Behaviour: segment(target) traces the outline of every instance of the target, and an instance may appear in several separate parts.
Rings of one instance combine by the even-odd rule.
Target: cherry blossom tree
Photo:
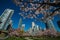
[[[39,14],[43,14],[44,15],[41,19],[44,19],[48,17],[49,16],[53,16],[59,13],[60,6],[59,5],[59,0],[58,1],[56,0],[50,1],[52,0],[13,0],[13,1],[16,5],[20,7],[20,11],[23,11],[19,13],[21,17],[22,16],[24,18],[30,18],[34,19],[32,18],[39,19],[41,18],[36,17],[39,16]],[[57,6],[59,7],[56,7]],[[52,11],[51,12],[51,10],[52,10]]]

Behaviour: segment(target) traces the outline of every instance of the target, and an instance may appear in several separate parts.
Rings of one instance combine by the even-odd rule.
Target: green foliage
[[[4,40],[25,40],[25,39],[21,37],[17,37],[13,36],[14,37],[10,37]]]
[[[60,37],[29,37],[30,39],[35,40],[60,40]],[[18,37],[12,36],[14,37],[10,37],[4,40],[26,40],[25,37]]]
[[[33,38],[33,40],[60,40],[60,37],[41,37],[39,38]]]

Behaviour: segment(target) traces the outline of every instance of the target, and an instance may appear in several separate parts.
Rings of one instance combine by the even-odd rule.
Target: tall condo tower
[[[46,20],[47,25],[49,29],[54,29],[56,31],[55,27],[52,21],[52,17],[48,17]]]
[[[32,24],[32,29],[35,27],[35,23],[33,21]]]
[[[20,28],[21,30],[22,24],[22,20],[21,17],[19,21],[18,28]]]
[[[0,30],[3,30],[1,29],[6,30],[7,28],[7,27],[9,24],[11,20],[11,18],[14,12],[14,10],[10,9],[5,9],[5,10],[0,17],[0,22],[2,22],[0,25]]]

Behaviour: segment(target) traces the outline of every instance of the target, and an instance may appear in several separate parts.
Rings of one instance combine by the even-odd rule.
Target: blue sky
[[[10,8],[8,9],[13,9],[14,11],[14,13],[11,19],[13,20],[13,28],[16,28],[14,29],[18,28],[19,19],[22,18],[23,20],[23,24],[26,24],[25,29],[26,30],[28,30],[31,26],[31,22],[33,21],[38,25],[42,27],[42,30],[45,26],[46,25],[42,22],[38,21],[34,21],[34,19],[26,19],[28,18],[24,19],[19,15],[20,11],[19,7],[15,5],[12,1],[13,0],[0,0],[0,16],[2,14],[5,9]],[[58,28],[57,21],[60,20],[60,16],[59,15],[55,15],[57,16],[54,16],[54,18],[53,22],[55,26],[55,27],[59,32],[60,30],[60,28]],[[40,16],[41,16],[41,15],[40,14]]]

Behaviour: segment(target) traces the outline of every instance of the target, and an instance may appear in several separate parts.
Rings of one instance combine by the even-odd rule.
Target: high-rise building
[[[21,30],[24,30],[25,26],[25,24],[22,24]]]
[[[55,27],[52,21],[51,17],[48,17],[46,21],[48,22],[46,22],[49,29],[54,29],[56,31]]]
[[[21,17],[19,21],[18,28],[21,28],[19,29],[24,30],[25,26],[25,24],[22,24],[22,20]]]
[[[12,20],[10,20],[9,24],[6,29],[6,30],[10,31],[14,30],[12,28]],[[7,24],[8,24],[8,23],[7,22]]]
[[[58,26],[60,29],[60,19],[59,21],[57,21]]]
[[[46,29],[49,29],[48,24],[46,22],[45,25]]]
[[[33,36],[34,36],[38,33],[36,32],[42,31],[41,27],[40,27],[33,22],[32,23],[32,27],[27,31]]]
[[[39,26],[37,24],[36,28],[37,26],[37,30],[39,30]]]
[[[2,22],[0,25],[0,30],[3,30],[1,29],[6,30],[7,27],[9,22],[10,22],[10,20],[14,12],[14,10],[10,9],[5,9],[5,10],[0,17],[0,22]]]
[[[18,28],[21,28],[22,26],[22,19],[20,18],[18,26]]]
[[[35,27],[35,23],[33,21],[32,24],[32,29]]]
[[[35,33],[35,27],[36,29],[35,24],[36,23],[32,22],[32,26],[29,30],[29,33],[32,35],[36,34]]]
[[[9,29],[9,24],[11,28],[12,26],[12,21],[13,20],[9,19],[6,24],[4,28],[4,30]]]

